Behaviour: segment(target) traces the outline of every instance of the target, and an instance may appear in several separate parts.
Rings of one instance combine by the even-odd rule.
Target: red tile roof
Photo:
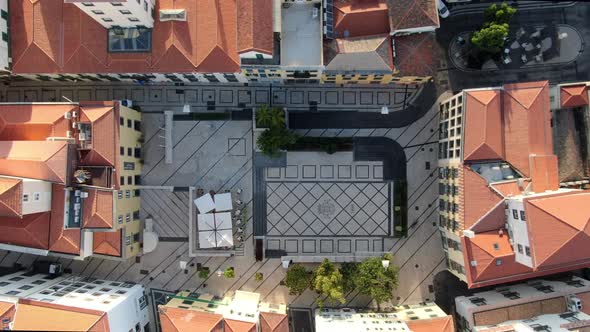
[[[118,230],[113,232],[93,232],[93,253],[111,256],[115,256],[120,257],[122,248],[122,230]]]
[[[14,74],[31,73],[115,73],[119,72],[132,73],[165,73],[224,72],[233,73],[239,71],[239,59],[237,51],[237,6],[235,1],[209,0],[157,0],[155,10],[181,8],[187,11],[187,22],[161,22],[156,18],[152,34],[152,51],[145,53],[123,53],[119,54],[107,52],[107,30],[72,4],[65,3],[61,0],[13,0],[10,7],[10,15],[11,43],[13,59],[13,70]]]
[[[112,105],[92,105],[86,104],[81,109],[81,122],[89,121],[92,125],[92,149],[81,158],[81,165],[104,166],[108,166],[117,167],[117,158],[119,154],[119,111]]]
[[[260,312],[260,320],[261,332],[289,332],[289,327],[288,318],[286,314],[282,314],[265,312]]]
[[[351,71],[358,70],[371,71],[392,72],[394,68],[393,59],[393,54],[389,35],[375,35],[375,36],[328,40],[324,41],[324,64],[326,67],[326,71]]]
[[[532,187],[532,191],[538,193],[550,190],[559,190],[558,167],[558,163],[557,156],[553,155],[547,155],[541,156],[535,155],[530,157],[531,173]]]
[[[13,330],[46,331],[79,331],[108,332],[110,331],[107,314],[104,312],[73,307],[44,302],[30,300],[20,299],[16,307],[13,326]]]
[[[22,218],[0,218],[0,243],[19,246],[41,249],[48,249],[49,245],[49,234],[50,212],[46,212],[42,213],[39,213],[27,215]]]
[[[15,304],[10,302],[6,302],[0,301],[0,329],[7,330],[9,330],[9,323],[13,321],[15,312]]]
[[[589,104],[588,92],[586,84],[581,84],[575,85],[562,86],[560,90],[561,107],[573,107],[584,106]]]
[[[525,209],[527,217],[527,222],[534,266],[536,270],[551,266],[574,262],[583,261],[590,266],[590,258],[585,250],[579,248],[590,248],[590,192],[565,195],[554,195],[547,197],[530,198],[525,200]]]
[[[529,185],[531,181],[525,179],[521,179],[522,183],[522,187],[518,184],[518,180],[507,181],[494,183],[490,184],[491,187],[503,197],[516,196],[522,194],[525,188]]]
[[[346,0],[342,1],[334,1],[334,30],[337,38],[360,37],[383,34],[389,34],[390,30],[389,23],[389,16],[387,4],[385,0]]]
[[[88,197],[84,199],[83,210],[83,215],[82,226],[85,228],[113,228],[114,200],[113,191],[107,190],[88,189]]]
[[[438,28],[440,26],[438,13],[437,9],[436,0],[387,0],[389,11],[390,28],[392,32],[400,30],[428,27],[434,27]]]
[[[407,324],[411,332],[455,332],[453,317],[451,316],[444,317],[428,319],[410,320],[406,321],[406,325]]]
[[[496,206],[502,199],[502,197],[492,190],[490,188],[486,180],[467,166],[463,166],[463,179],[464,187],[462,191],[463,203],[462,201],[463,211],[463,215],[464,229],[468,229],[489,211]]]
[[[71,129],[69,125],[69,120],[64,118],[64,113],[76,110],[78,106],[71,104],[0,104],[0,140],[9,140],[13,141],[17,140],[44,140],[48,137],[66,137],[66,132]]]
[[[60,183],[65,183],[67,170],[68,156],[68,144],[63,141],[0,141],[0,175],[30,178]]]
[[[464,114],[465,120],[463,151],[463,158],[465,161],[486,160],[498,160],[503,159],[504,151],[502,136],[502,121],[501,94],[499,90],[474,90],[465,92],[465,100],[464,105],[469,111]]]
[[[81,229],[64,229],[65,195],[65,189],[64,185],[52,184],[52,195],[51,210],[49,248],[50,251],[69,254],[80,255]]]
[[[21,179],[12,178],[0,177],[0,217],[22,217],[22,202],[23,198],[22,183]]]
[[[158,306],[162,332],[223,332],[223,316],[217,314],[202,312],[200,311]]]
[[[224,320],[225,324],[225,332],[256,332],[256,324],[254,323],[235,320],[227,319]]]
[[[405,76],[431,77],[435,75],[438,69],[438,64],[442,53],[433,33],[421,33],[419,34],[413,34],[402,36],[402,35],[393,37],[396,57],[395,61],[396,69]]]
[[[274,13],[273,4],[273,0],[239,0],[237,3],[237,11],[238,15],[237,19],[238,35],[238,53],[243,53],[253,51],[273,55],[274,38],[273,25],[273,19]]]

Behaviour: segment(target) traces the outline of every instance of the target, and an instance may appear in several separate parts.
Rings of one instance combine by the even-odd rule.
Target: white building
[[[87,14],[93,18],[107,29],[115,27],[128,28],[141,27],[152,28],[154,24],[154,12],[155,0],[119,0],[113,1],[65,0],[65,2],[74,4]]]
[[[520,284],[509,286],[502,286],[490,291],[481,292],[468,297],[460,296],[455,299],[458,331],[491,331],[500,327],[507,328],[506,331],[547,331],[543,329],[535,330],[544,326],[551,327],[550,331],[570,331],[566,328],[561,328],[560,325],[586,321],[584,326],[588,326],[590,303],[590,281],[576,277],[563,281],[533,280]]]
[[[359,311],[347,308],[340,309],[330,308],[317,309],[315,315],[315,328],[316,332],[326,332],[339,331],[356,332],[379,331],[446,332],[450,332],[454,331],[453,317],[449,316],[434,303],[424,303],[417,305],[407,305],[396,307],[390,312],[380,312]]]
[[[32,272],[18,272],[0,277],[0,323],[0,329],[60,331],[66,330],[119,331],[148,331],[149,319],[146,299],[143,286],[135,283],[109,281],[68,275],[54,276]]]
[[[10,41],[8,31],[8,0],[0,0],[0,32],[1,36],[0,43],[0,72],[8,72],[10,69],[10,60],[9,45]]]

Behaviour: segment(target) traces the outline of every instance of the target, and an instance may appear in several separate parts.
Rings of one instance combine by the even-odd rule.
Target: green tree
[[[387,268],[382,267],[382,257],[371,257],[359,264],[356,276],[355,284],[360,293],[367,295],[376,301],[378,309],[380,311],[380,304],[393,298],[393,294],[392,291],[396,289],[398,285],[398,268],[391,265]]]
[[[272,157],[276,157],[281,149],[284,149],[290,145],[296,143],[297,137],[294,133],[283,126],[284,127],[273,127],[264,131],[260,135],[257,140],[257,144],[261,151],[265,154]]]
[[[501,51],[504,44],[505,39],[508,35],[509,27],[507,23],[501,24],[497,24],[493,23],[485,27],[484,27],[478,31],[474,32],[471,38],[471,42],[477,47],[483,51],[495,54]]]
[[[314,272],[314,276],[312,284],[314,290],[321,295],[326,296],[328,301],[334,303],[338,302],[343,305],[346,302],[344,297],[343,282],[343,277],[339,270],[328,259],[324,259]],[[324,299],[318,299],[318,307],[324,307]]]
[[[270,108],[265,105],[256,110],[256,123],[257,127],[262,128],[276,128],[285,126],[285,115],[284,111],[278,108]]]
[[[211,270],[207,267],[202,267],[198,272],[198,274],[199,278],[203,279],[207,279],[209,275],[210,271]]]
[[[263,277],[263,273],[259,272],[256,272],[255,275],[255,280],[259,282],[261,282],[262,281],[264,276]]]
[[[284,283],[289,289],[289,295],[301,295],[304,291],[310,287],[311,283],[312,274],[308,271],[302,265],[298,264],[294,264],[287,271]]]
[[[497,24],[508,24],[513,16],[517,10],[504,2],[499,5],[495,3],[486,8],[484,12],[484,16],[489,25],[496,23]]]
[[[224,277],[230,279],[235,277],[235,271],[233,267],[229,267],[224,270]]]
[[[358,270],[358,263],[345,262],[347,263],[342,263],[339,270],[342,275],[343,281],[343,291],[347,293],[352,291],[356,288],[355,281],[357,276]]]

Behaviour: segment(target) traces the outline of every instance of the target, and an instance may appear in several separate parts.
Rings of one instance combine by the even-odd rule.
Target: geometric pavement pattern
[[[267,182],[267,236],[276,236],[388,236],[390,232],[390,184],[381,182]]]

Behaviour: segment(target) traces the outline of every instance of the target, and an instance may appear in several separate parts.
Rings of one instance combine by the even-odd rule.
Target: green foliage
[[[327,297],[327,301],[334,303],[338,302],[343,305],[346,302],[344,297],[343,282],[343,277],[340,271],[328,259],[324,259],[314,272],[312,286],[315,291],[320,294]],[[318,307],[324,307],[324,299],[318,299]]]
[[[202,279],[207,279],[209,277],[210,269],[207,267],[202,267],[198,272],[198,277]]]
[[[230,279],[235,277],[235,272],[233,267],[229,267],[225,269],[223,275],[224,273],[224,277]]]
[[[285,284],[289,289],[289,295],[301,295],[305,290],[309,288],[311,284],[312,274],[305,269],[306,268],[299,264],[293,264],[288,270],[286,274],[285,280]]]
[[[485,27],[479,30],[474,32],[471,38],[471,42],[477,47],[483,51],[495,54],[501,51],[504,44],[504,40],[508,35],[509,27],[507,23],[501,24],[492,23]]]
[[[255,275],[255,280],[259,282],[261,282],[263,279],[263,273],[260,272],[256,272]]]
[[[485,9],[484,16],[489,25],[494,23],[499,24],[508,24],[513,16],[517,10],[506,3],[504,2],[499,5],[496,2]]]
[[[346,262],[347,263],[342,263],[339,270],[342,275],[342,280],[343,280],[342,284],[344,292],[350,292],[354,290],[356,286],[355,283],[356,275],[358,272],[358,264],[354,263]]]
[[[288,146],[295,143],[297,139],[297,135],[285,127],[272,127],[266,130],[259,136],[257,140],[257,144],[261,151],[265,154],[272,157],[276,157],[281,149],[284,149]]]
[[[285,127],[285,115],[284,111],[278,108],[270,108],[265,105],[256,110],[256,126],[259,128],[268,128]]]
[[[387,269],[384,268],[381,261],[381,257],[372,257],[367,259],[358,265],[358,272],[356,273],[355,284],[359,292],[368,296],[375,300],[379,309],[381,303],[392,299],[393,295],[392,291],[398,287],[398,275],[399,269],[390,265]]]

